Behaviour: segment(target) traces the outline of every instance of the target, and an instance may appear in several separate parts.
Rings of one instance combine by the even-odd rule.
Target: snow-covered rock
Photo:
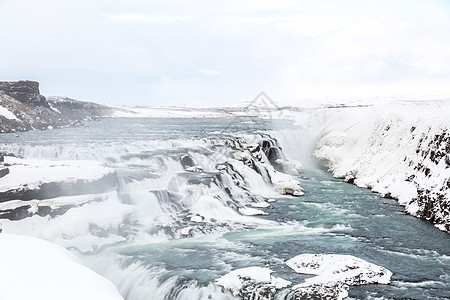
[[[217,284],[231,291],[234,295],[244,299],[330,299],[336,300],[347,297],[350,286],[369,284],[388,284],[392,275],[390,271],[382,267],[370,263],[361,259],[348,255],[303,254],[290,259],[286,261],[286,265],[290,267],[292,271],[300,274],[315,275],[314,277],[308,278],[303,282],[296,284],[283,279],[272,276],[272,270],[268,268],[254,267],[249,267],[235,270],[227,274],[216,280]]]
[[[29,300],[58,300],[62,299],[71,300],[87,299],[106,300],[123,300],[117,289],[111,282],[79,263],[75,256],[63,248],[51,243],[31,237],[0,233],[0,263],[1,267],[0,278],[0,299]]]
[[[349,286],[369,284],[388,284],[392,275],[390,271],[384,268],[355,257],[347,255],[306,254],[302,254],[286,261],[286,265],[298,273],[303,274],[316,275],[293,287],[295,297],[299,299],[315,297],[334,299],[342,299],[346,297]]]
[[[280,181],[275,183],[276,188],[279,194],[284,195],[288,194],[289,195],[296,196],[300,196],[304,195],[304,190],[299,186],[299,182],[294,180],[289,180],[291,181]]]
[[[251,161],[253,159],[250,153],[242,151],[238,151],[238,152],[233,153],[233,158],[240,161]]]
[[[27,160],[9,156],[4,156],[4,165],[8,167],[10,173],[0,179],[0,202],[12,200],[25,200],[55,198],[61,196],[100,193],[115,189],[118,183],[117,175],[114,169],[104,166],[96,161],[58,161],[36,160]]]
[[[253,299],[258,300],[272,299],[277,290],[287,287],[291,284],[289,281],[270,275],[273,271],[268,268],[256,267],[249,267],[245,268],[234,270],[216,280],[216,283],[226,289],[231,290],[235,296],[239,296],[243,299]]]
[[[191,222],[199,223],[203,221],[205,219],[201,216],[197,215],[193,216],[190,219]]]
[[[284,155],[276,140],[267,136],[263,137],[256,143],[250,143],[245,146],[245,151],[237,151],[233,153],[233,159],[244,162],[244,164],[258,173],[267,181],[273,184],[278,193],[282,195],[287,195],[300,196],[304,195],[304,191],[300,186],[300,182],[294,179],[291,175],[298,175],[301,170],[301,166],[299,162],[293,160],[291,161],[286,160]]]
[[[4,212],[17,207],[24,207],[29,212],[29,216],[20,220],[10,219],[3,219],[4,215],[0,214],[4,233],[29,235],[47,240],[69,249],[74,248],[82,252],[92,252],[104,246],[126,241],[121,232],[124,220],[135,210],[133,206],[121,203],[116,191],[112,191],[104,194],[70,196],[60,197],[52,199],[24,201],[16,200],[0,203],[0,209]],[[54,212],[47,215],[40,213],[42,207],[45,207],[44,211],[50,210]]]
[[[271,166],[267,168],[272,182],[277,190],[278,193],[282,195],[286,195],[286,194],[294,196],[301,196],[305,194],[303,189],[300,185],[300,182],[292,178],[292,176],[277,171]]]
[[[192,229],[192,227],[190,226],[186,227],[185,227],[180,230],[180,232],[182,236],[186,236],[190,235],[190,233]]]
[[[330,170],[335,177],[342,178],[361,187],[369,188],[388,197],[396,198],[408,213],[431,221],[441,229],[450,233],[450,121],[448,114],[450,103],[443,101],[435,102],[402,102],[372,107],[346,108],[321,111],[327,123],[318,140],[314,154],[324,166]]]

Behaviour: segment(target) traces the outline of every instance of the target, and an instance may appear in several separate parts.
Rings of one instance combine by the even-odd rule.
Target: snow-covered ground
[[[113,116],[116,117],[149,118],[220,118],[235,117],[232,113],[224,109],[218,108],[201,108],[179,107],[160,107],[138,106],[118,106],[114,107],[116,111]]]
[[[242,105],[231,107],[214,107],[204,108],[182,107],[177,107],[173,106],[163,107],[135,106],[114,106],[115,112],[111,115],[114,117],[149,118],[230,118],[251,117],[269,119],[284,119],[287,117],[290,119],[294,119],[295,112],[293,112],[299,108],[295,107],[280,107],[273,103],[257,103],[250,105]]]
[[[59,300],[63,299],[68,300],[92,299],[101,300],[123,300],[116,287],[109,281],[88,268],[80,264],[75,256],[68,251],[61,247],[43,240],[31,237],[0,233],[0,263],[1,267],[0,278],[0,299],[23,300]]]
[[[408,213],[430,220],[439,228],[450,232],[450,120],[449,116],[450,101],[408,102],[404,101],[366,107],[325,109],[318,113],[320,121],[325,124],[316,144],[315,157],[337,177],[354,183],[358,186],[371,189],[384,195],[398,199],[399,203],[405,206]]]

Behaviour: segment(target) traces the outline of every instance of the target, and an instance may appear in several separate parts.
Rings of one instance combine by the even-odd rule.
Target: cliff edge
[[[43,130],[51,128],[58,128],[74,126],[79,126],[82,121],[94,120],[100,117],[109,117],[114,113],[114,109],[90,102],[84,102],[62,97],[51,97],[47,98],[39,93],[39,82],[23,80],[24,81],[6,81],[0,82],[0,133],[15,132],[39,129]]]
[[[323,113],[327,124],[316,143],[315,157],[338,178],[342,178],[361,187],[368,188],[389,198],[397,199],[400,205],[404,205],[407,213],[430,221],[442,230],[450,233],[450,122],[448,116],[450,101],[405,102],[407,101],[374,107],[333,109]]]

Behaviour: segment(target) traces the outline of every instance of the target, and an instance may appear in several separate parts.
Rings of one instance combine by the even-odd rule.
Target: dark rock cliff
[[[0,82],[0,91],[16,99],[22,103],[26,105],[30,105],[39,106],[50,108],[44,96],[40,94],[39,87],[39,82],[24,80],[22,81],[4,82]]]
[[[29,130],[38,129],[59,128],[73,126],[79,126],[82,121],[96,120],[100,117],[107,117],[112,115],[115,109],[89,102],[84,102],[62,97],[51,97],[47,98],[40,94],[39,87],[39,83],[34,81],[17,81],[13,82],[0,82],[0,133],[25,131]]]

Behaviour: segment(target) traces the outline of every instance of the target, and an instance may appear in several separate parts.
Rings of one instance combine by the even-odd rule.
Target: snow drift
[[[124,300],[111,282],[79,263],[74,255],[60,246],[38,239],[30,237],[0,233],[0,264],[2,268],[0,275],[0,299],[7,299],[24,300],[33,299],[37,300],[68,299]]]

